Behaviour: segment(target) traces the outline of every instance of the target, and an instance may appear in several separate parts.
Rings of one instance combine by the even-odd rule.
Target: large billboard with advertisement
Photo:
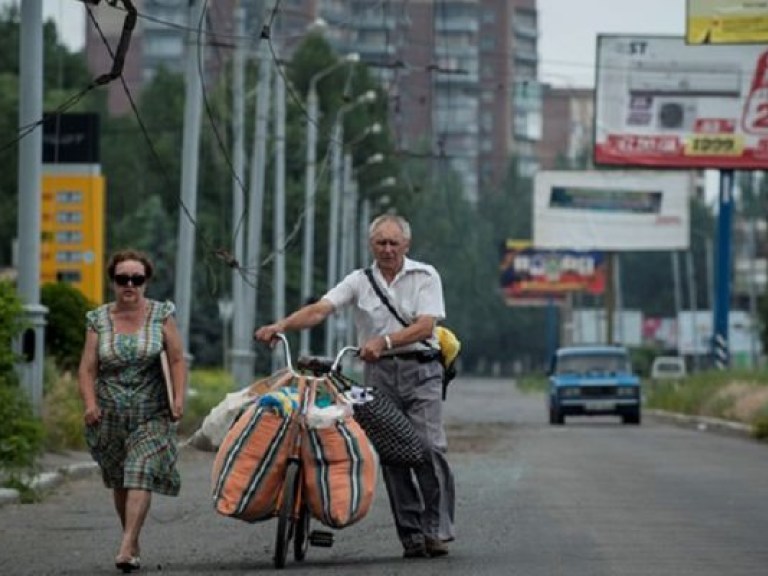
[[[602,294],[605,289],[605,258],[604,253],[593,251],[559,250],[543,250],[534,248],[529,240],[508,240],[504,246],[500,268],[500,283],[505,302],[511,306],[546,305],[553,300],[559,303],[570,292],[584,292],[596,295]]]
[[[768,42],[768,2],[751,0],[687,0],[686,13],[686,41],[690,44],[735,44],[764,43]]]
[[[687,249],[689,242],[689,193],[692,182],[690,173],[667,171],[604,171],[541,171],[536,174],[534,188],[534,245],[541,249],[609,250],[614,251]]]
[[[768,169],[768,45],[720,45],[700,46],[688,45],[682,37],[599,35],[597,42],[597,77],[595,99],[595,134],[594,163],[600,165],[682,168],[742,169]]]

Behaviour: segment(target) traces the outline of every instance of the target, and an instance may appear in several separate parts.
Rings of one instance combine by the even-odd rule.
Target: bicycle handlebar
[[[285,334],[281,332],[275,333],[275,338],[281,340],[285,356],[286,365],[289,371],[296,376],[300,376],[301,375],[293,366],[289,343]],[[345,346],[337,353],[330,368],[330,372],[338,372],[340,362],[345,355],[351,353],[359,353],[359,347],[353,346]]]

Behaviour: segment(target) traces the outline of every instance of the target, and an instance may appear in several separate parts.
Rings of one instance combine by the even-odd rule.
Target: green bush
[[[14,474],[34,466],[36,457],[42,452],[44,439],[44,431],[41,421],[34,417],[30,403],[24,391],[17,385],[0,384],[0,469]]]
[[[14,367],[17,357],[13,350],[13,340],[22,330],[24,326],[23,307],[12,284],[3,280],[0,284],[0,378],[8,382],[16,382],[16,376]]]
[[[85,339],[85,313],[95,306],[84,295],[71,285],[63,282],[44,284],[41,289],[41,303],[48,308],[47,324],[45,332],[45,343],[47,353],[55,358],[58,365],[65,370],[75,370],[78,366]]]

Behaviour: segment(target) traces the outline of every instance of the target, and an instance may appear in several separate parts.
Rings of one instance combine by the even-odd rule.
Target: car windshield
[[[556,374],[579,373],[577,374],[594,373],[603,373],[608,372],[612,373],[625,372],[629,372],[629,364],[626,356],[618,354],[605,353],[607,354],[585,354],[563,355],[558,358],[556,369]]]

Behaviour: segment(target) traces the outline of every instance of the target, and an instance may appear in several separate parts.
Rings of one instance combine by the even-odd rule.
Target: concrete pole
[[[333,129],[333,133],[331,141],[332,153],[332,176],[328,231],[329,241],[327,272],[327,289],[331,288],[336,284],[338,277],[339,214],[341,190],[343,134],[343,108],[338,114]],[[335,338],[336,318],[329,318],[325,325],[325,356],[333,356],[336,345]]]
[[[676,345],[679,350],[679,342],[681,330],[679,325],[682,306],[681,274],[680,272],[679,255],[678,251],[674,250],[670,253],[671,258],[673,282],[673,289],[675,316],[676,336]]]
[[[274,319],[280,319],[286,316],[285,291],[285,244],[286,240],[285,233],[285,127],[286,116],[285,87],[283,78],[280,73],[275,73],[275,198],[273,216],[273,250],[275,251],[273,280],[274,284]],[[285,354],[281,347],[274,347],[272,359],[272,366],[273,372],[284,364]]]
[[[175,279],[175,302],[177,310],[177,321],[182,340],[185,356],[189,365],[192,359],[189,350],[190,312],[191,306],[191,284],[194,266],[195,236],[194,221],[196,217],[199,154],[202,102],[202,80],[199,73],[199,58],[204,61],[204,46],[198,47],[198,29],[203,13],[203,3],[199,0],[191,0],[189,9],[186,62],[185,76],[186,86],[181,171],[181,197],[182,205],[179,212],[179,237],[177,251]],[[203,17],[203,34],[205,31],[205,21]]]
[[[246,222],[244,221],[245,191],[244,187],[245,177],[244,106],[244,75],[246,46],[245,39],[245,10],[240,6],[235,11],[235,29],[237,37],[237,43],[233,57],[233,116],[232,121],[233,143],[233,167],[234,173],[232,187],[233,256],[240,265],[244,264]],[[232,347],[227,351],[230,357],[227,364],[235,377],[232,358],[236,356],[247,358],[250,353],[251,339],[248,333],[243,312],[246,307],[244,296],[246,286],[242,271],[233,269],[232,278],[232,293],[234,308],[232,327]]]
[[[371,219],[371,200],[367,194],[363,196],[361,207],[360,223],[359,236],[359,257],[360,267],[366,267],[368,260],[368,229]]]
[[[699,372],[698,342],[697,325],[696,318],[697,314],[696,285],[693,252],[690,248],[686,253],[686,265],[689,294],[690,321],[690,325],[692,344],[692,361],[694,372]]]
[[[247,263],[249,283],[246,288],[244,313],[246,317],[246,332],[250,338],[256,326],[256,318],[261,252],[266,159],[266,145],[270,106],[272,61],[266,42],[262,40],[259,51],[259,74],[257,90],[257,103],[255,125],[255,132],[250,174],[249,216],[247,249]],[[254,352],[250,349],[248,356],[239,359],[236,383],[242,387],[249,385],[254,378]]]
[[[613,280],[615,288],[615,296],[617,319],[618,342],[626,345],[625,338],[624,313],[624,308],[622,284],[621,261],[620,253],[616,253],[616,257],[614,269],[614,276]]]
[[[42,164],[42,126],[38,126],[20,140],[18,167],[18,273],[17,290],[29,326],[20,340],[16,343],[18,352],[26,351],[28,355],[15,366],[22,386],[28,395],[34,414],[40,416],[42,411],[44,343],[47,308],[40,304],[40,292]],[[19,76],[19,131],[39,121],[43,114],[43,21],[41,0],[25,0],[21,5]],[[35,349],[30,350],[32,342]]]
[[[310,88],[307,101],[307,134],[304,229],[301,286],[301,300],[300,305],[305,305],[312,296],[312,281],[314,261],[315,207],[316,179],[316,157],[318,110],[318,101],[316,89],[314,83],[310,83]],[[300,334],[300,355],[310,355],[310,330],[302,330]]]

